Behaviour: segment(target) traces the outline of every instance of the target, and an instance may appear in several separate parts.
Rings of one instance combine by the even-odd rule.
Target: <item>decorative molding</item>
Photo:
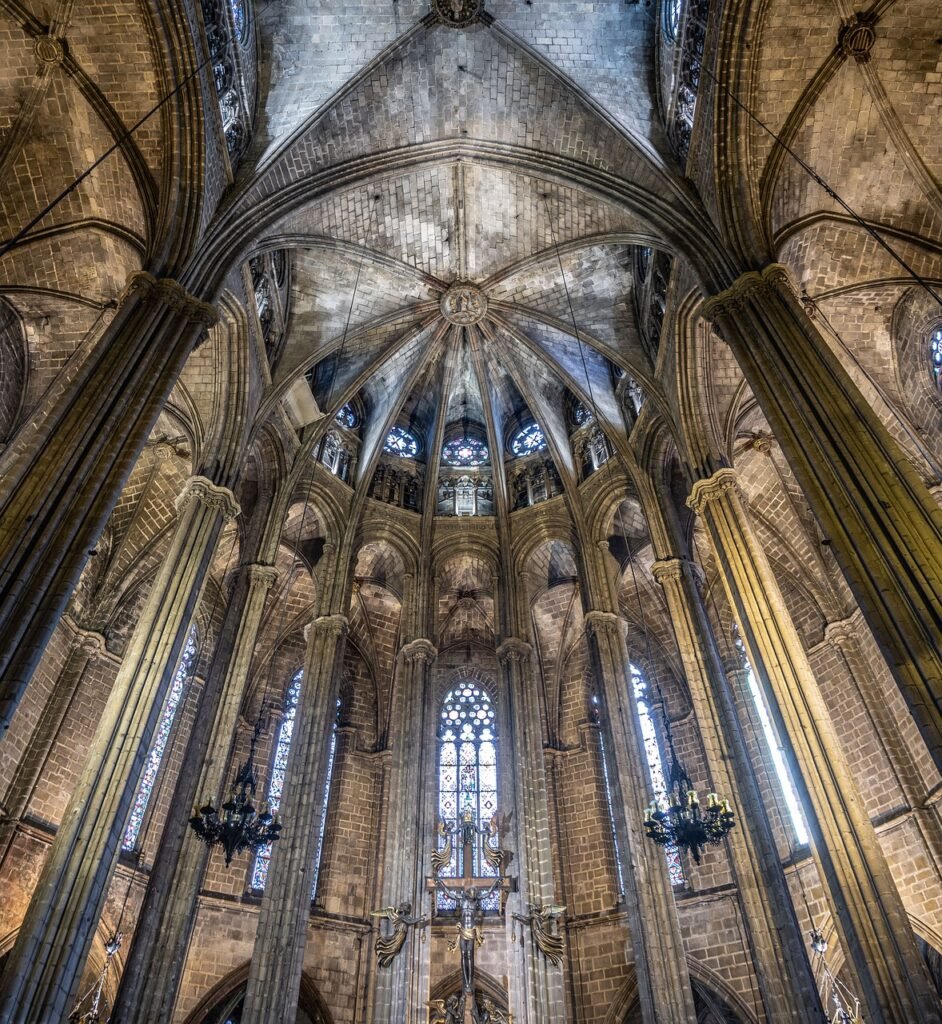
[[[707,503],[722,497],[729,491],[739,492],[738,478],[735,470],[729,467],[723,467],[709,477],[695,482],[686,501],[687,506],[699,515]]]
[[[215,484],[207,478],[198,475],[189,478],[185,485],[183,490],[177,498],[175,504],[178,515],[182,514],[192,501],[196,500],[207,508],[221,511],[226,521],[232,520],[241,513],[240,506],[231,490]]]
[[[613,637],[620,640],[625,640],[628,632],[628,625],[623,618],[614,613],[594,610],[587,613],[584,618],[585,629],[589,634],[597,637],[606,636]]]
[[[400,649],[400,653],[407,662],[411,664],[419,663],[424,664],[432,664],[437,657],[438,653],[437,649],[431,641],[425,638],[418,638],[406,644]]]
[[[152,298],[174,311],[182,314],[189,320],[208,328],[214,326],[218,320],[218,312],[213,306],[191,295],[182,285],[170,278],[158,278],[145,271],[136,271],[130,275],[121,297],[122,302],[135,293],[144,299]]]
[[[532,654],[532,646],[527,642],[517,637],[508,637],[496,648],[496,654],[499,662],[503,664],[528,662]]]

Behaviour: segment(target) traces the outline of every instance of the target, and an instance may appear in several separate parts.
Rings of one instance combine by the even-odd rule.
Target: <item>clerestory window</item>
[[[942,327],[937,327],[930,335],[930,350],[931,366],[934,380],[938,386],[942,386]]]

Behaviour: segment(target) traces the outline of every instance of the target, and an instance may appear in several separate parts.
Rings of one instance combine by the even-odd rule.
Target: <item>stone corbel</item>
[[[263,585],[267,591],[277,582],[279,575],[279,571],[273,566],[262,563],[251,563],[244,567],[250,583]]]
[[[418,638],[406,644],[400,649],[400,653],[406,662],[410,664],[432,664],[438,656],[438,650],[430,640],[423,638]]]
[[[628,626],[624,619],[614,613],[594,610],[587,613],[584,618],[584,623],[587,633],[598,638],[608,636],[623,641],[627,639]]]
[[[527,642],[515,637],[509,637],[498,646],[496,653],[498,660],[501,664],[516,663],[527,663],[532,655],[532,646]]]
[[[323,632],[331,636],[338,638],[346,635],[348,627],[348,621],[345,615],[339,614],[331,614],[333,615],[320,616],[313,621],[309,626],[320,632]]]
[[[72,649],[81,652],[87,657],[89,664],[94,663],[100,656],[106,652],[106,643],[105,638],[101,633],[78,628],[71,641]]]

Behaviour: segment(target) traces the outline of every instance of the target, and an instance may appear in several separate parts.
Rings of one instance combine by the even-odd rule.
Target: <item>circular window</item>
[[[414,435],[401,427],[395,426],[389,431],[384,446],[384,452],[404,458],[416,458],[418,451],[418,443]]]
[[[931,333],[930,340],[930,349],[932,364],[932,371],[936,383],[942,385],[942,328],[938,328]]]
[[[546,447],[546,438],[541,428],[535,423],[530,423],[516,434],[511,445],[513,454],[517,456],[524,456],[542,450]]]
[[[442,451],[443,460],[447,463],[454,466],[477,466],[488,461],[488,451],[486,445],[478,439],[466,437],[461,437],[453,440],[444,445]]]
[[[350,403],[346,403],[339,411],[335,418],[338,423],[350,429],[354,429],[358,423],[358,418],[355,411]]]
[[[583,403],[577,400],[573,404],[571,411],[572,419],[575,426],[580,427],[589,421],[592,417],[590,412]]]

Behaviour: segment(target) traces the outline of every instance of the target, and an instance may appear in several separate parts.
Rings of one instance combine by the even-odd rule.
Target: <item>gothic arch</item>
[[[223,1012],[234,1008],[243,996],[248,978],[250,965],[247,961],[218,982],[208,991],[185,1019],[185,1024],[221,1024],[225,1019]],[[297,1009],[306,1015],[306,1020],[300,1018],[297,1024],[333,1024],[333,1018],[316,985],[305,971],[302,975]]]

